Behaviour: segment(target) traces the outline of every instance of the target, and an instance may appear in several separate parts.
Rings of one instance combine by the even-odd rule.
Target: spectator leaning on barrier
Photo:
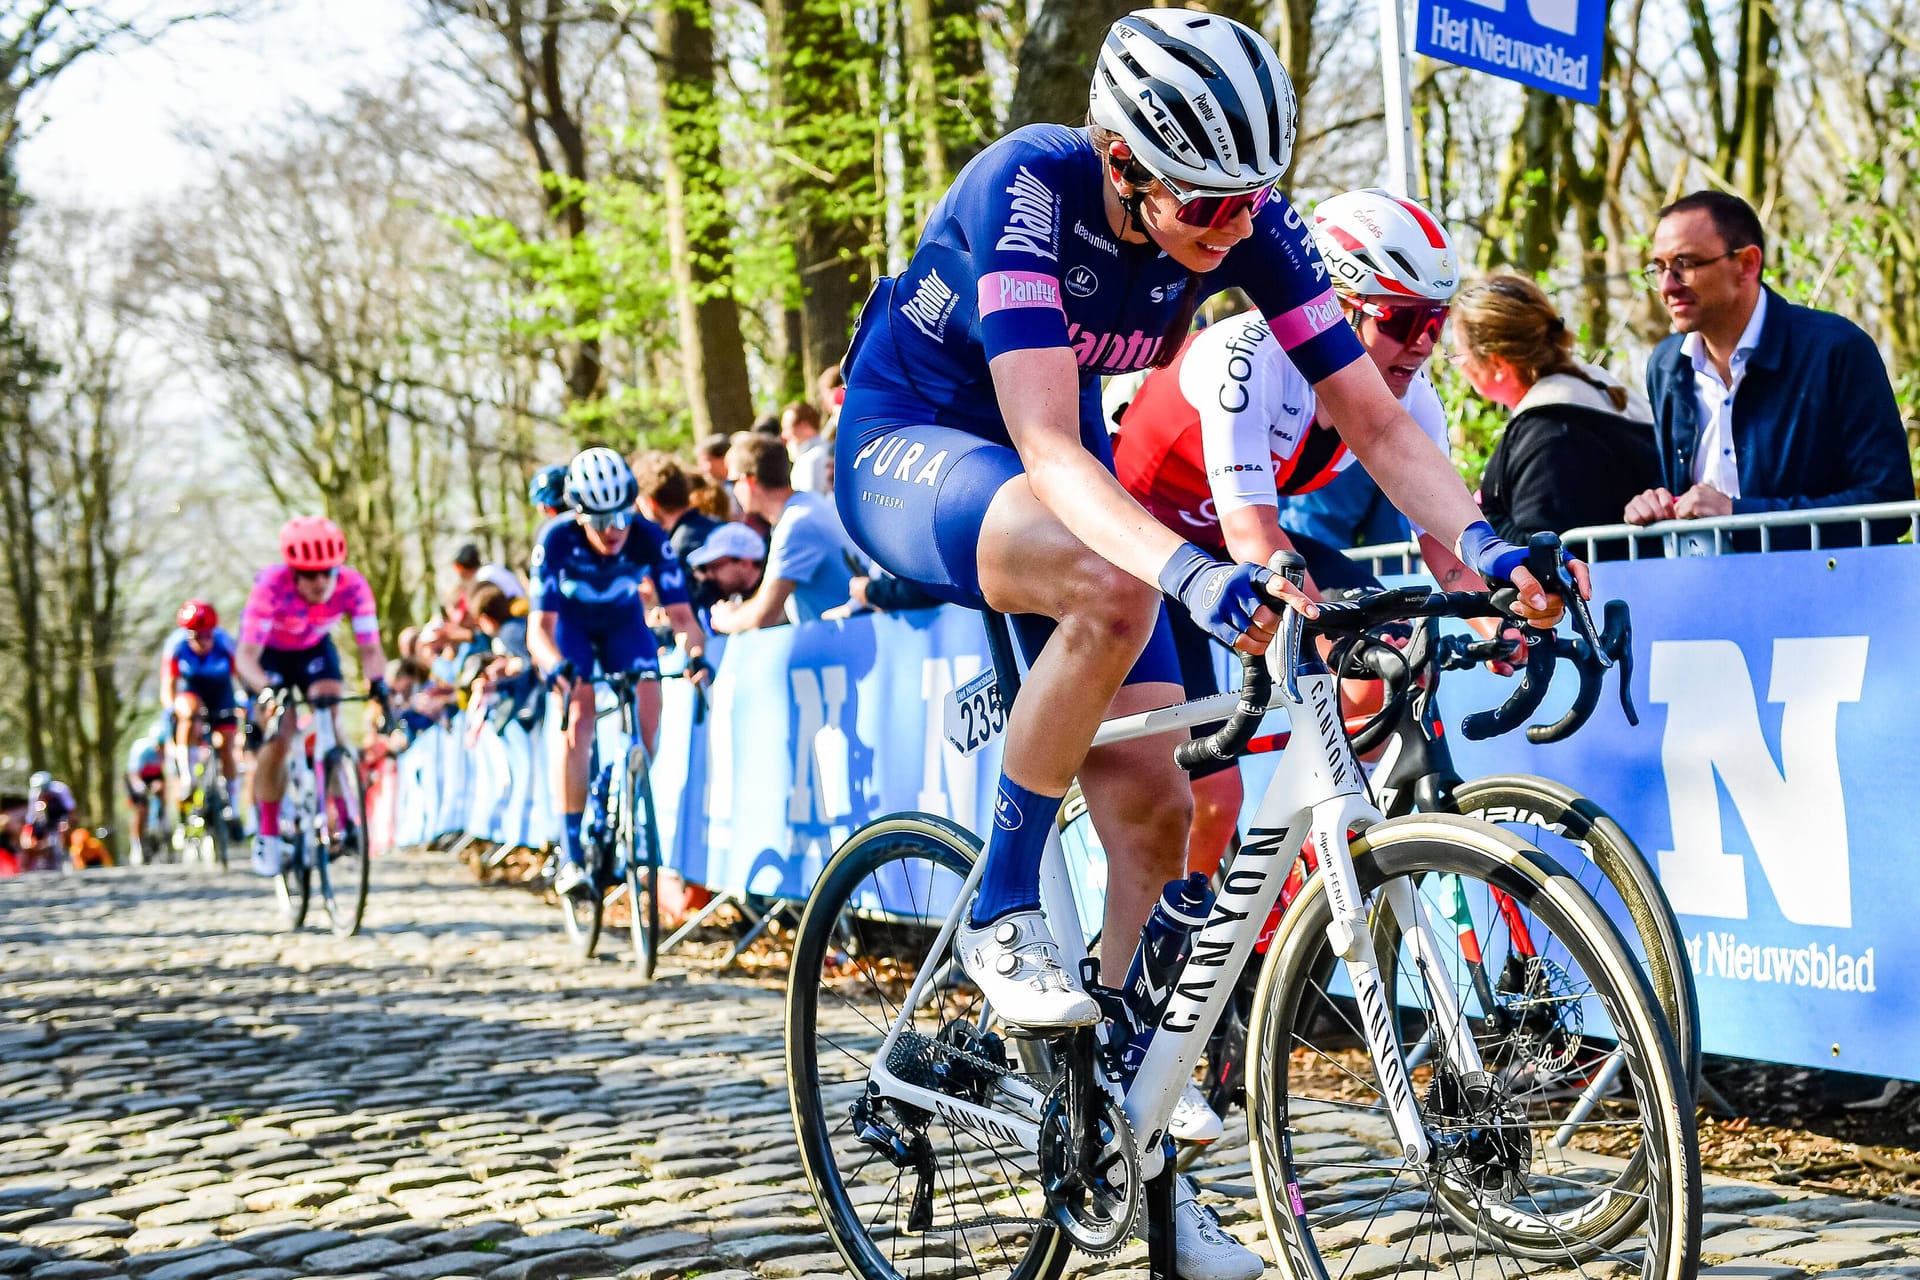
[[[1914,496],[1903,427],[1883,360],[1870,337],[1843,317],[1790,303],[1763,284],[1764,233],[1752,206],[1730,193],[1700,190],[1662,209],[1646,274],[1668,308],[1676,332],[1659,344],[1649,362],[1646,381],[1663,479],[1626,505],[1625,520],[1636,523],[1906,500]],[[1822,534],[1823,544],[1839,542],[1849,531],[1844,527]]]
[[[731,522],[718,526],[704,542],[687,555],[686,562],[700,589],[696,599],[703,596],[712,602],[739,600],[753,596],[762,584],[767,556],[767,542],[758,533],[743,523]]]
[[[693,507],[691,479],[672,455],[657,451],[641,455],[633,464],[641,511],[668,534],[669,545],[681,563],[691,565],[691,554],[702,545],[713,531],[725,523]],[[691,603],[696,610],[708,609],[717,598],[708,586],[697,578],[688,584]],[[657,629],[666,624],[665,614],[656,603],[649,613],[649,625]]]
[[[772,528],[768,564],[761,585],[749,599],[738,603],[720,602],[710,610],[715,631],[737,633],[788,621],[810,621],[847,600],[850,578],[868,571],[866,559],[849,541],[832,501],[815,494],[794,492],[791,481],[791,462],[781,441],[758,435],[737,440],[728,453],[729,470],[737,495],[750,513],[763,518]]]
[[[782,439],[786,442],[792,464],[792,485],[797,491],[824,494],[831,493],[831,451],[822,435],[820,415],[817,409],[807,401],[793,401],[783,408],[780,421]]]
[[[1534,281],[1516,275],[1498,275],[1465,288],[1452,302],[1453,358],[1478,394],[1513,411],[1494,447],[1481,481],[1480,502],[1487,519],[1504,539],[1523,544],[1532,532],[1616,523],[1625,503],[1660,481],[1648,405],[1604,370],[1573,358],[1573,336],[1545,293]]]
[[[846,618],[863,611],[892,612],[935,607],[943,603],[941,599],[916,584],[888,573],[876,565],[870,576],[857,575],[849,581],[849,598],[846,603],[826,612],[823,617],[831,619]]]

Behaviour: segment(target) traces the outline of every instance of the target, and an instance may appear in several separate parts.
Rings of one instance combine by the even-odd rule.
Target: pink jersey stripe
[[[1317,296],[1279,315],[1268,317],[1269,328],[1283,347],[1290,350],[1303,344],[1342,323],[1341,310],[1334,291],[1329,287]]]
[[[1041,272],[1025,271],[1002,271],[983,276],[978,283],[978,312],[983,317],[1005,309],[1024,308],[1045,308],[1063,310],[1058,277]]]

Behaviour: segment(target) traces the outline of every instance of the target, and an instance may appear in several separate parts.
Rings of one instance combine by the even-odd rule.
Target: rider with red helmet
[[[342,695],[342,668],[329,633],[343,616],[350,621],[372,697],[383,703],[389,699],[384,679],[386,665],[371,587],[360,573],[345,565],[347,545],[339,526],[324,516],[303,516],[289,520],[279,533],[282,562],[259,571],[244,609],[235,667],[243,683],[254,693],[272,685],[296,687],[310,699]],[[260,747],[254,791],[260,817],[253,858],[257,874],[277,875],[286,849],[280,835],[280,804],[285,788],[284,760],[293,736],[293,717],[282,717],[280,734]]]
[[[214,738],[224,776],[230,785],[237,774],[236,732],[239,718],[233,688],[236,645],[232,636],[220,626],[216,608],[204,599],[188,599],[176,614],[177,628],[163,645],[161,683],[163,698],[171,712],[175,779],[183,788],[190,773],[187,756],[199,737],[199,717],[203,711]],[[228,814],[229,827],[237,833],[239,825],[234,815]]]

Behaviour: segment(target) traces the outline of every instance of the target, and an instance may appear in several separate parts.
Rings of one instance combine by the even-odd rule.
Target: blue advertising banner
[[[1920,890],[1914,770],[1920,759],[1920,650],[1910,635],[1920,591],[1920,555],[1908,546],[1863,549],[1610,563],[1594,566],[1595,599],[1623,598],[1633,607],[1637,728],[1627,725],[1612,687],[1588,726],[1564,743],[1535,747],[1520,732],[1479,744],[1454,737],[1455,761],[1467,776],[1510,771],[1538,773],[1576,786],[1611,811],[1653,862],[1682,926],[1698,986],[1707,1052],[1920,1080],[1912,1032],[1920,1023],[1920,933],[1913,926]],[[1506,682],[1477,671],[1448,676],[1441,695],[1449,720],[1503,698]],[[1571,679],[1558,683],[1539,719],[1554,720],[1572,696]]]
[[[1518,732],[1488,743],[1450,738],[1462,773],[1533,772],[1568,783],[1607,807],[1650,857],[1678,914],[1700,991],[1705,1049],[1712,1053],[1920,1079],[1911,1029],[1919,1025],[1920,934],[1910,924],[1920,901],[1920,824],[1910,812],[1920,748],[1920,649],[1909,636],[1920,601],[1920,556],[1911,546],[1597,564],[1596,597],[1629,600],[1635,625],[1633,692],[1643,723],[1629,727],[1610,687],[1584,730],[1563,744],[1533,746]],[[836,846],[861,824],[893,811],[924,810],[985,830],[998,768],[998,743],[964,758],[944,740],[941,707],[987,660],[978,615],[949,608],[778,628],[731,640],[703,722],[684,682],[667,682],[655,786],[666,864],[693,881],[737,892],[803,898]],[[423,735],[396,763],[396,843],[415,844],[456,829],[502,842],[540,844],[552,833],[548,746],[512,727],[496,738],[471,715]],[[1087,822],[1064,837],[1084,921],[1097,921],[1106,880],[1104,858]],[[1511,683],[1479,671],[1447,675],[1441,695],[1449,721],[1504,700]],[[1242,762],[1249,806],[1255,802],[1277,759],[1269,754]],[[1564,670],[1538,720],[1555,720],[1573,696],[1576,681]],[[892,888],[881,887],[872,907],[897,911]],[[1554,856],[1580,856],[1563,841]]]
[[[1416,0],[1415,51],[1590,104],[1597,104],[1607,18],[1607,0]]]

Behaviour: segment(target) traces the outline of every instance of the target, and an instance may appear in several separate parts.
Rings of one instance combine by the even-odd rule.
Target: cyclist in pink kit
[[[342,667],[329,633],[342,617],[350,620],[371,697],[384,707],[390,696],[384,678],[386,664],[372,591],[362,574],[344,565],[347,544],[340,528],[326,517],[313,516],[290,519],[279,534],[283,561],[259,571],[245,606],[234,667],[243,684],[255,695],[267,687],[294,687],[310,699],[342,695]],[[280,804],[285,788],[284,761],[294,734],[294,717],[282,716],[278,734],[259,748],[254,786],[259,822],[253,853],[254,872],[270,877],[279,873],[286,848],[280,834]]]

